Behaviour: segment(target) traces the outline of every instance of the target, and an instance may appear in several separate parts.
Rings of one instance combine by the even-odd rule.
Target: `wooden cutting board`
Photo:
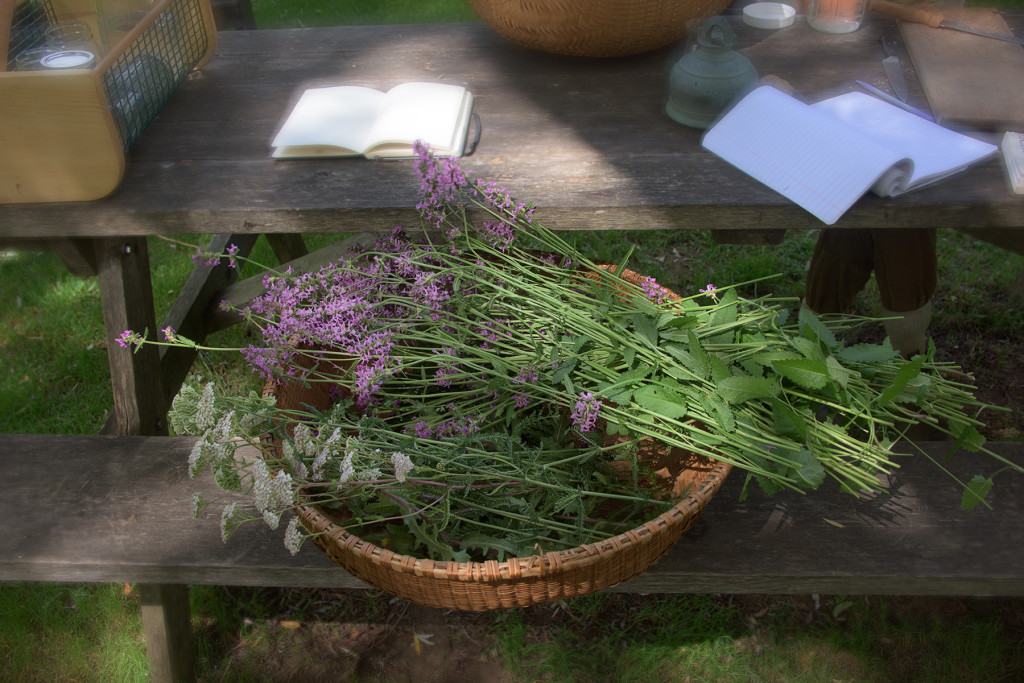
[[[932,110],[939,122],[954,127],[969,127],[983,130],[1024,132],[1024,46],[1004,41],[981,37],[962,32],[901,21],[900,30]],[[995,10],[979,8],[944,8],[937,8],[947,20],[1005,34],[1012,34],[1010,28]]]

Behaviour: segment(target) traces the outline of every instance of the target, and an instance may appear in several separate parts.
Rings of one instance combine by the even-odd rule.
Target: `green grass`
[[[1024,679],[1021,622],[1012,601],[976,601],[945,619],[912,611],[897,598],[824,598],[816,611],[790,599],[766,599],[767,607],[718,596],[651,596],[644,599],[604,593],[551,606],[493,614],[487,627],[499,656],[518,680],[715,681],[1008,681]],[[71,276],[50,253],[0,253],[0,349],[8,362],[0,377],[0,433],[96,433],[112,405],[97,281]],[[0,681],[142,681],[148,676],[137,596],[118,585],[5,584],[0,587]],[[794,232],[778,247],[717,245],[703,232],[631,231],[616,233],[574,233],[572,237],[601,260],[616,261],[632,246],[638,247],[632,267],[685,294],[709,282],[724,284],[776,276],[745,287],[745,294],[799,297],[815,234]],[[306,603],[314,598],[274,591],[195,587],[192,596],[200,670],[204,680],[260,680],[260,675],[237,656],[242,644],[269,657],[280,655],[267,644],[288,643],[273,631],[282,612],[304,619],[388,620],[395,606],[385,596],[359,595],[351,612],[340,615]],[[964,330],[980,331],[1013,347],[1022,343],[1022,309],[1012,292],[1024,258],[945,230],[940,235],[940,304],[932,332],[945,339],[962,339]],[[463,0],[253,1],[262,28],[297,26],[475,20],[475,15]],[[158,320],[192,270],[187,248],[155,238],[149,242]],[[240,383],[255,382],[230,359],[204,354],[193,368],[198,375]],[[878,298],[870,285],[858,301],[859,312],[877,313]],[[232,346],[245,338],[237,327],[217,335],[212,341]],[[262,240],[253,256],[272,263],[271,252]],[[991,346],[974,338],[978,354],[991,354]],[[333,236],[310,237],[313,249]],[[1020,7],[1022,0],[1006,0],[1003,6]],[[287,607],[269,605],[287,598]]]

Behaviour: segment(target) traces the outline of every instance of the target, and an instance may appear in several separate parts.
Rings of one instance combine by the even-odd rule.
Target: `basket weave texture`
[[[352,535],[312,505],[298,505],[295,512],[320,549],[333,562],[365,582],[402,599],[433,607],[476,611],[521,607],[580,596],[606,589],[638,576],[653,565],[689,530],[729,474],[733,466],[703,458],[687,466],[687,476],[692,484],[687,494],[669,510],[631,530],[611,538],[566,550],[501,561],[471,562],[442,562],[400,554]],[[276,397],[279,410],[299,409],[306,405],[325,410],[332,400],[324,383],[297,384],[269,381],[263,395]],[[635,282],[642,276],[625,269],[621,277]]]
[[[486,23],[503,36],[523,46],[557,54],[590,57],[612,57],[634,54],[659,48],[673,43],[686,36],[688,22],[716,15],[729,5],[732,0],[469,0],[469,4]]]

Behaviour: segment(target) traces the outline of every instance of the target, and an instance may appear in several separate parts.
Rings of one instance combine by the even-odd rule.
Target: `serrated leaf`
[[[553,384],[563,382],[577,365],[577,358],[570,358],[562,363],[551,376],[551,383]]]
[[[827,366],[823,361],[804,359],[775,361],[772,366],[775,371],[785,378],[790,380],[802,387],[810,389],[821,389],[826,385],[828,378]]]
[[[790,339],[791,344],[806,358],[811,360],[824,361],[825,355],[821,348],[819,343],[810,339],[803,337],[794,337]]]
[[[693,358],[699,369],[698,375],[704,378],[709,377],[711,370],[711,364],[709,356],[697,337],[692,331],[687,330],[689,353]]]
[[[795,469],[795,474],[805,483],[811,488],[817,488],[824,481],[826,474],[825,469],[809,449],[802,449],[790,458],[800,466]]]
[[[802,442],[806,441],[806,422],[802,416],[781,400],[773,400],[772,405],[772,411],[775,433],[781,436],[793,439],[795,441]]]
[[[766,366],[770,365],[778,360],[795,360],[805,357],[795,352],[786,350],[769,351],[761,352],[751,357],[751,360],[761,365]]]
[[[992,488],[994,483],[991,478],[986,478],[981,475],[975,475],[965,488],[961,502],[961,510],[967,511],[972,509],[984,500]]]
[[[825,361],[829,378],[835,381],[845,389],[853,375],[853,372],[844,366],[833,356],[828,356]]]
[[[662,349],[683,365],[690,372],[690,376],[695,376],[701,379],[705,378],[704,370],[699,363],[688,351],[678,344],[670,343],[662,346]],[[671,371],[672,365],[667,369]]]
[[[888,340],[882,345],[864,343],[842,348],[834,353],[840,359],[847,362],[868,363],[878,363],[887,361],[898,356],[898,352],[894,350]]]
[[[971,452],[978,452],[982,447],[986,440],[984,436],[978,432],[976,428],[972,425],[957,422],[949,424],[956,438],[956,446]]]
[[[920,374],[923,361],[923,357],[917,357],[916,359],[905,363],[900,367],[895,376],[892,383],[879,395],[878,402],[878,406],[883,406],[889,403],[903,392],[909,382]]]
[[[834,334],[820,319],[819,317],[806,307],[801,307],[798,316],[801,332],[805,337],[818,340],[822,342],[831,348],[836,348],[838,343]]]
[[[711,403],[717,416],[719,426],[726,432],[732,432],[735,428],[735,415],[729,406],[720,399],[716,397],[711,397]]]
[[[634,337],[640,342],[656,348],[659,336],[657,322],[653,317],[639,313],[634,313],[633,318]]]
[[[717,386],[718,393],[727,403],[735,405],[751,400],[770,397],[774,392],[775,386],[768,378],[749,376],[730,376],[718,381]]]
[[[633,392],[633,401],[643,408],[665,418],[672,419],[679,419],[687,415],[688,409],[684,398],[675,392],[655,385],[646,385]]]
[[[716,354],[709,354],[709,359],[711,366],[711,378],[717,382],[732,375],[732,373],[721,358]]]

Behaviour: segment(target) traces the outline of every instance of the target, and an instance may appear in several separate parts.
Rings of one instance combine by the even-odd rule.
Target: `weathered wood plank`
[[[700,132],[674,124],[663,112],[669,68],[678,56],[678,46],[619,60],[570,59],[523,50],[499,38],[482,24],[446,24],[223,33],[214,59],[180,88],[132,152],[124,184],[111,198],[91,203],[0,207],[0,233],[16,237],[232,232],[283,233],[387,230],[395,224],[415,225],[416,182],[407,164],[348,159],[274,161],[269,158],[269,141],[299,89],[314,83],[347,82],[383,88],[417,78],[470,85],[483,123],[482,143],[466,163],[477,176],[499,181],[541,208],[537,218],[556,229],[801,229],[821,227],[811,215],[699,148]],[[842,218],[842,225],[870,227],[1010,228],[1024,226],[1024,199],[1007,191],[1002,165],[994,158],[939,184],[892,200],[867,196]],[[894,27],[883,18],[839,39],[799,25],[780,32],[757,31],[736,23],[742,46],[761,73],[782,77],[801,92],[820,97],[851,88],[854,77],[884,83],[877,47],[878,34]],[[920,85],[910,72],[911,100],[922,106]],[[1011,25],[1024,26],[1024,13],[1011,14]]]
[[[156,585],[143,583],[139,585],[142,618],[146,641],[151,681],[171,683],[189,683],[195,680],[195,644],[192,637],[189,587],[184,584],[170,584]]]
[[[159,353],[156,347],[146,345],[137,353],[120,347],[116,340],[124,330],[156,330],[147,242],[144,237],[95,239],[95,253],[114,398],[113,425],[114,433],[122,435],[151,435],[168,433],[163,420],[164,411],[163,396],[160,390],[160,372]]]
[[[1018,561],[1024,542],[1024,479],[1012,476],[1000,477],[991,497],[995,510],[958,511],[958,486],[922,457],[907,458],[893,482],[893,494],[855,497],[828,490],[811,495],[787,494],[766,497],[754,487],[748,500],[739,503],[742,475],[731,476],[694,528],[655,568],[619,588],[639,592],[727,592],[996,595],[1024,595],[1024,566]],[[101,581],[354,588],[364,585],[332,565],[308,542],[294,559],[284,548],[280,533],[255,525],[240,528],[227,544],[221,542],[218,524],[221,506],[210,506],[194,521],[190,514],[190,497],[197,490],[212,500],[218,491],[208,477],[189,480],[186,461],[193,440],[169,437],[117,439],[92,436],[65,437],[8,434],[0,447],[0,467],[5,473],[7,495],[0,499],[0,518],[10,520],[0,538],[0,580]],[[951,460],[952,470],[962,477],[994,468],[988,459],[962,453]],[[1001,454],[1024,463],[1024,444],[996,444]],[[934,457],[943,458],[950,444],[921,444]]]

